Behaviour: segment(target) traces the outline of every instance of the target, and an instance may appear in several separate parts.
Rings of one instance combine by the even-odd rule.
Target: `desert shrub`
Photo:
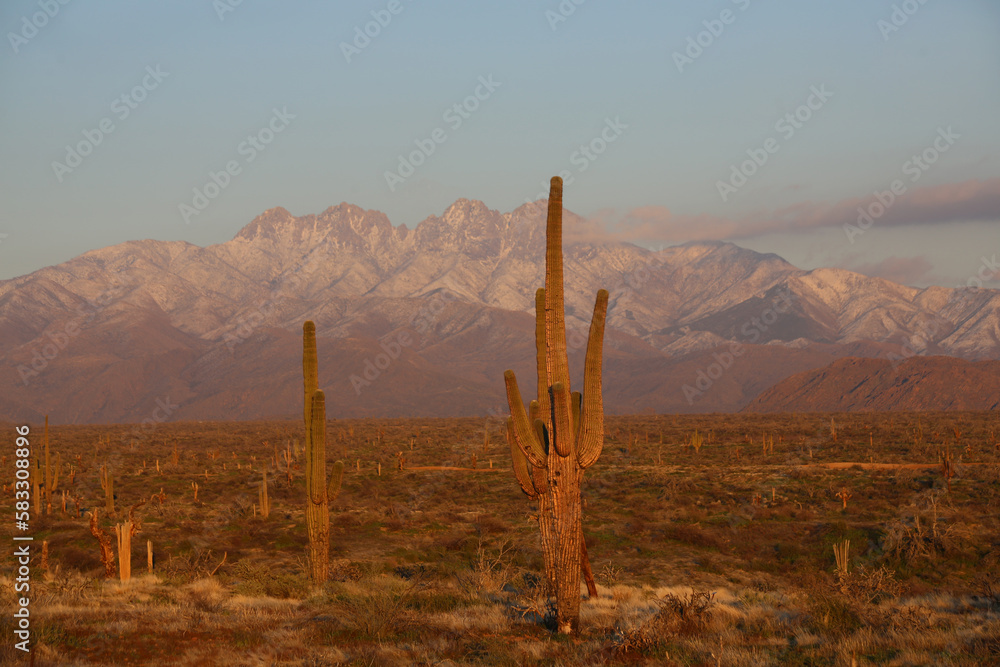
[[[869,568],[863,565],[841,577],[839,583],[841,590],[851,602],[861,605],[868,605],[875,604],[885,599],[898,597],[902,591],[902,585],[895,577],[895,572],[883,565]]]
[[[346,591],[333,595],[332,604],[341,610],[361,634],[381,641],[384,637],[392,635],[401,630],[410,610],[420,606],[417,600],[422,592],[427,588],[427,584],[419,577],[404,581],[394,577],[367,577],[360,583],[368,585],[363,592]]]
[[[358,581],[364,576],[364,572],[361,566],[357,563],[344,559],[333,560],[329,565],[328,580],[335,582]]]
[[[623,569],[614,565],[610,562],[607,562],[597,574],[596,579],[605,586],[610,588],[618,583],[621,579],[623,573]]]
[[[552,630],[557,629],[554,600],[549,597],[548,582],[544,577],[532,572],[523,572],[519,577],[515,577],[505,585],[504,590],[508,595],[506,601],[508,613],[514,618],[535,623]]]
[[[897,559],[905,563],[912,564],[925,559],[932,560],[941,555],[955,554],[969,548],[972,543],[973,526],[959,522],[946,523],[940,504],[940,492],[930,491],[921,495],[895,519],[887,523],[881,542],[883,553],[888,557]]]
[[[514,546],[510,539],[501,540],[495,547],[488,547],[482,538],[480,539],[474,556],[468,570],[457,575],[460,588],[471,597],[494,594],[500,591],[513,578],[513,567],[510,562],[513,555]]]
[[[824,595],[815,599],[810,609],[810,616],[813,621],[814,629],[821,631],[825,630],[837,635],[847,636],[853,633],[864,625],[864,621],[858,607],[842,596]]]
[[[714,592],[692,590],[687,596],[680,596],[670,593],[666,594],[663,598],[656,600],[659,610],[653,618],[657,628],[671,634],[678,634],[685,635],[696,634],[703,630],[711,617],[715,594]]]
[[[284,599],[291,598],[300,598],[307,595],[309,588],[309,581],[305,576],[291,572],[283,568],[269,568],[262,565],[256,565],[246,560],[242,560],[233,565],[230,575],[238,579],[235,588],[237,593],[252,597],[259,597],[264,596]]]
[[[612,643],[615,650],[620,653],[639,652],[647,655],[661,653],[673,638],[700,634],[705,630],[713,614],[715,592],[692,590],[688,595],[677,595],[669,592],[661,598],[653,599],[658,610],[637,627],[631,628],[617,627]]]

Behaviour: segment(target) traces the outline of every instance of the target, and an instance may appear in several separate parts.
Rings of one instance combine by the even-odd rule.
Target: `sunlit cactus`
[[[315,327],[313,321],[306,321],[303,326],[303,355],[306,479],[306,519],[309,542],[309,556],[313,583],[319,587],[327,581],[329,566],[329,535],[330,529],[329,502],[339,495],[344,466],[341,460],[334,464],[333,474],[327,483],[326,468],[326,413],[324,392],[318,389],[318,369]]]
[[[602,449],[604,429],[601,387],[602,346],[609,292],[603,289],[598,292],[586,351],[583,393],[570,391],[564,303],[562,247],[562,178],[554,177],[551,182],[547,221],[545,287],[536,293],[536,357],[538,377],[538,399],[525,408],[513,370],[504,373],[511,416],[507,422],[514,470],[522,491],[539,502],[539,520],[546,575],[556,598],[558,632],[577,633],[579,629],[580,581],[583,546],[580,486],[584,470],[598,460]]]

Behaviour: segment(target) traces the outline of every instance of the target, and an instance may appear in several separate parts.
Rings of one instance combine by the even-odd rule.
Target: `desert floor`
[[[553,635],[533,506],[514,480],[502,420],[478,418],[328,421],[328,460],[345,462],[342,491],[331,506],[331,580],[319,588],[309,583],[301,422],[169,423],[146,429],[123,425],[51,427],[50,454],[60,473],[49,513],[31,517],[31,629],[35,665],[722,665],[1000,665],[1000,416],[981,413],[866,414],[726,415],[608,417],[605,451],[584,478],[584,529],[599,596],[582,602],[580,637]],[[88,514],[93,509],[116,551],[115,526],[133,516],[138,526],[131,540],[131,579],[106,578],[99,541],[91,533]],[[4,424],[6,444],[0,475],[7,540],[14,531],[15,424]],[[17,605],[14,547],[0,555],[0,582],[7,610]],[[28,665],[29,657],[14,648],[14,618],[4,612],[0,663]],[[838,574],[833,546],[848,542],[847,572]],[[259,491],[266,470],[271,510],[262,517]],[[113,477],[113,513],[102,488],[101,467]],[[42,425],[32,425],[32,451],[42,453]],[[155,561],[148,572],[147,540]]]

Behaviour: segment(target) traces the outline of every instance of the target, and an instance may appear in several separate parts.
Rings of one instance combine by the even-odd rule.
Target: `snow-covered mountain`
[[[344,203],[318,214],[295,217],[281,207],[263,212],[228,242],[202,248],[185,242],[133,241],[85,253],[65,263],[0,283],[0,410],[12,418],[30,418],[50,411],[60,421],[142,420],[164,391],[181,407],[170,418],[232,418],[295,413],[295,347],[302,320],[315,319],[323,350],[337,361],[329,380],[347,392],[338,414],[473,414],[502,410],[502,368],[530,368],[532,299],[543,280],[545,200],[501,214],[478,201],[458,200],[439,217],[431,216],[412,229],[393,226],[385,215]],[[606,388],[610,409],[623,413],[640,409],[717,410],[743,407],[763,377],[776,382],[792,373],[821,366],[844,354],[880,355],[947,354],[973,359],[1000,357],[1000,290],[938,288],[916,289],[838,269],[799,270],[774,254],[761,254],[722,242],[695,242],[655,251],[626,243],[575,240],[584,222],[567,210],[565,256],[566,302],[571,344],[580,353],[597,289],[611,291]],[[702,391],[696,402],[683,392],[718,347],[737,344],[740,351],[766,345],[766,350],[747,354],[715,385],[738,384],[730,391]],[[379,378],[400,374],[407,382],[356,381],[366,362],[406,331],[411,341]],[[624,367],[636,363],[616,388],[616,354]],[[292,354],[287,367],[271,364]],[[756,363],[771,364],[767,371],[750,369]]]

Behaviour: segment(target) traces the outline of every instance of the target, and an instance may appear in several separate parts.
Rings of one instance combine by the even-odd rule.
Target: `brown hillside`
[[[952,357],[932,356],[928,357],[914,356],[895,365],[887,359],[850,357],[837,360],[824,368],[795,374],[781,381],[762,393],[745,407],[744,412],[882,411],[967,410],[995,410],[1000,408],[1000,361],[986,361],[972,362]]]

